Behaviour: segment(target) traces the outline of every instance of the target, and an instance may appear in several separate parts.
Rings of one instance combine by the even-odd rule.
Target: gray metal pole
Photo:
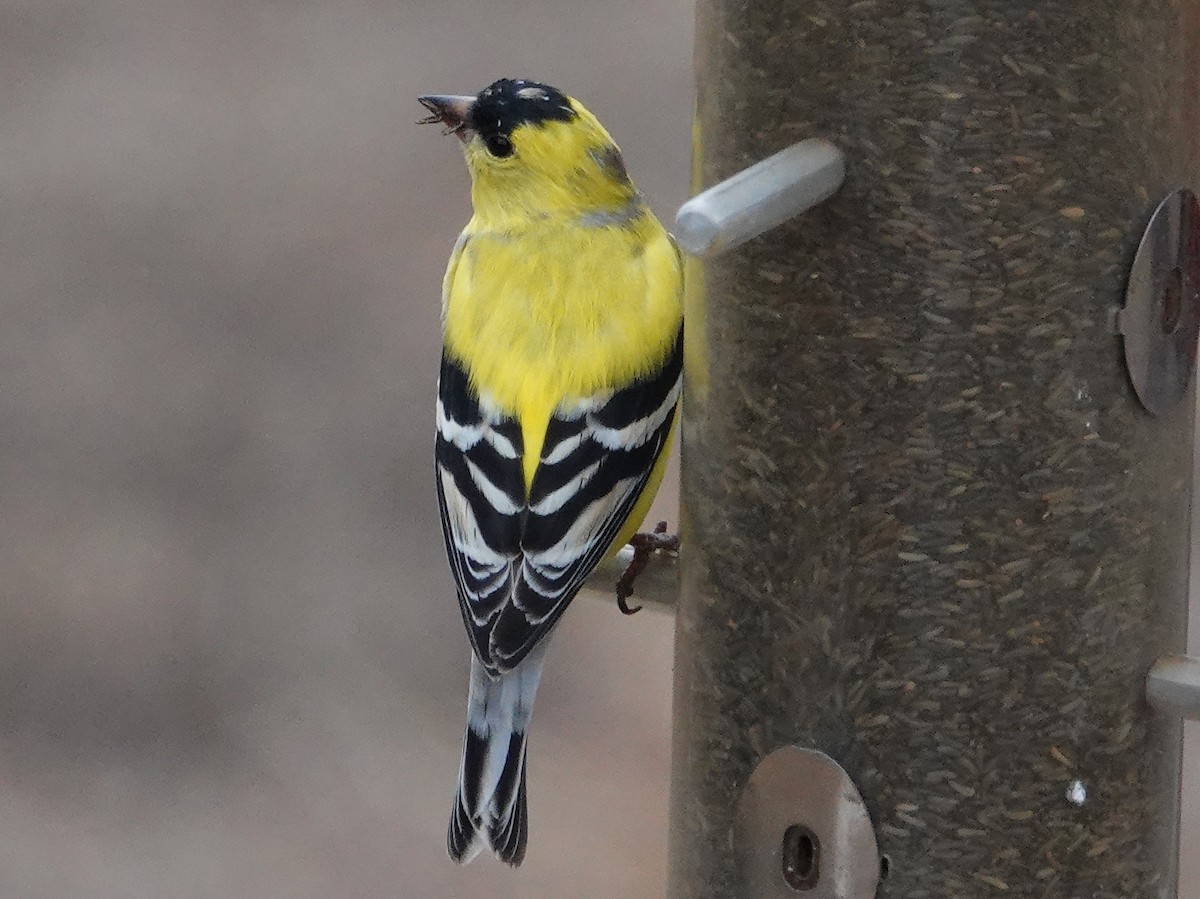
[[[1200,185],[1200,3],[1184,2],[968,2],[699,0],[697,186],[710,185],[802,137],[825,136],[845,152],[848,178],[838,195],[797,221],[689,272],[686,397],[683,421],[683,554],[677,642],[670,896],[834,895],[791,868],[777,894],[747,884],[737,808],[760,761],[786,745],[820,750],[842,766],[867,805],[883,861],[882,897],[1173,897],[1175,888],[1180,722],[1150,710],[1142,691],[1153,662],[1184,649],[1193,393],[1148,413],[1129,386],[1116,314],[1139,239],[1159,199],[1181,184]],[[819,845],[792,827],[758,849],[818,865]],[[758,784],[786,803],[796,778]]]

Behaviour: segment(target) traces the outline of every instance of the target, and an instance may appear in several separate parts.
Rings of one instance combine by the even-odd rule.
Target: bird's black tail
[[[486,845],[492,849],[499,859],[512,866],[519,866],[525,857],[528,833],[526,789],[526,740],[524,734],[513,733],[509,736],[502,771],[494,791],[490,796],[483,795],[482,787],[490,753],[487,739],[479,737],[468,728],[465,741],[460,779],[448,832],[448,850],[451,858],[461,863],[467,863]]]
[[[534,659],[527,659],[515,669],[492,679],[477,660],[473,659],[467,726],[464,739],[458,786],[448,829],[447,846],[451,858],[460,863],[470,862],[486,845],[504,862],[515,867],[524,860],[528,834],[528,819],[526,795],[526,733],[542,665],[540,655]]]

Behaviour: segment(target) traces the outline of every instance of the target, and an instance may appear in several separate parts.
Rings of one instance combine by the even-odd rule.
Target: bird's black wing
[[[439,407],[437,453],[439,497],[444,531],[464,617],[477,655],[492,674],[513,669],[550,629],[624,526],[668,440],[682,386],[682,328],[665,360],[655,371],[619,390],[592,397],[555,413],[549,424],[528,497],[524,497],[520,428],[514,419],[489,415],[469,386],[465,372],[452,361],[443,360]]]

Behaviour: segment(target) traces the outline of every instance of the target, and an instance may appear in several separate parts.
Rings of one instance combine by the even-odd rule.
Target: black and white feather
[[[439,387],[436,453],[438,494],[444,534],[463,617],[474,650],[468,718],[459,788],[448,839],[451,856],[465,862],[487,843],[504,861],[518,865],[524,854],[527,829],[525,802],[525,736],[542,664],[544,639],[626,522],[668,440],[681,389],[682,331],[659,369],[619,390],[600,394],[557,410],[549,422],[536,471],[526,495],[521,427],[515,419],[497,413],[474,389],[463,366],[444,356]]]

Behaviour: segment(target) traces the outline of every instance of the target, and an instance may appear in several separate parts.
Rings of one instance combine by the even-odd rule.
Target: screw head
[[[801,824],[793,824],[784,831],[781,853],[783,877],[788,886],[797,891],[810,891],[820,882],[820,841],[810,829]]]

